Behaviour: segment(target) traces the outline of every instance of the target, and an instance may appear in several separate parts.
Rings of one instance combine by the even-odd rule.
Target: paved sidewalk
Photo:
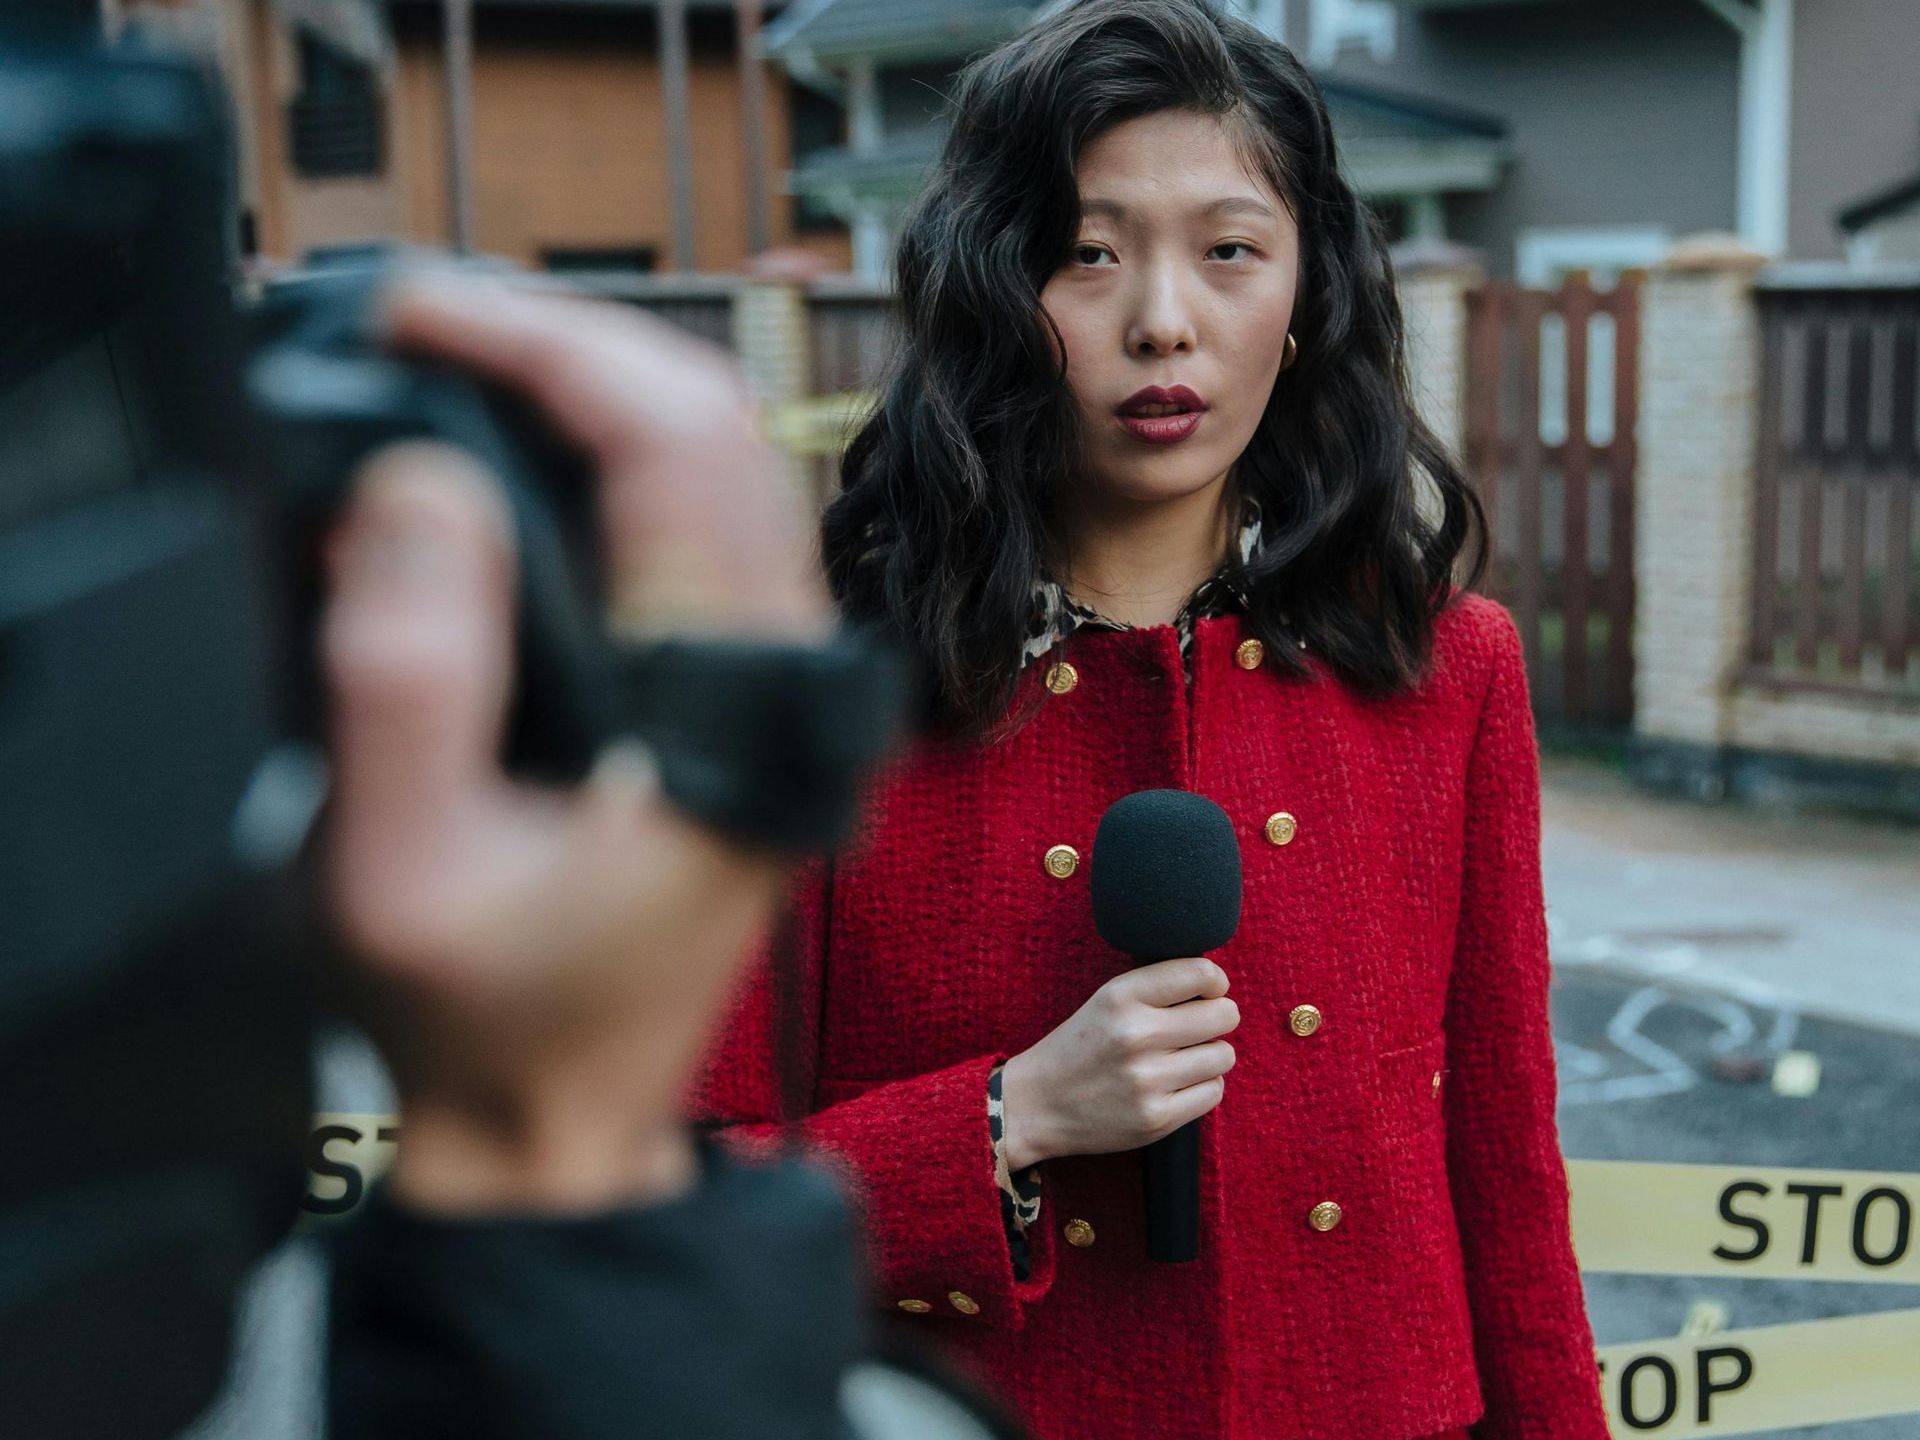
[[[1765,1005],[1920,1036],[1920,828],[1826,814],[1793,814],[1658,798],[1631,787],[1613,766],[1549,755],[1543,765],[1544,866],[1555,965],[1706,989]]]

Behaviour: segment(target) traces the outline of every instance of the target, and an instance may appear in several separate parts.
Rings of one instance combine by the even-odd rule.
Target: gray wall
[[[1377,64],[1363,50],[1349,49],[1335,62],[1334,73],[1499,115],[1508,121],[1514,158],[1500,187],[1486,196],[1457,198],[1448,207],[1452,237],[1482,249],[1494,273],[1511,274],[1516,233],[1532,225],[1662,225],[1675,234],[1736,227],[1738,41],[1730,28],[1694,0],[1589,0],[1579,4],[1493,3],[1456,11],[1420,13],[1403,6],[1394,60]],[[1305,55],[1309,35],[1305,0],[1294,0],[1287,37]],[[1873,0],[1803,0],[1803,4],[1869,5]],[[1878,0],[1881,6],[1920,8],[1920,0]]]
[[[1789,231],[1791,252],[1798,258],[1830,258],[1842,255],[1845,241],[1833,222],[1835,211],[1920,172],[1920,0],[1797,0],[1792,105]]]

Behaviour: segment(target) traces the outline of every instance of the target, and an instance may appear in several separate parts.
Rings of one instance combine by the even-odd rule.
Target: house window
[[[647,245],[628,246],[574,247],[548,247],[541,252],[541,264],[547,271],[563,274],[607,273],[648,274],[657,269],[657,252],[655,247]]]
[[[1663,259],[1671,242],[1668,230],[1655,226],[1587,227],[1542,226],[1522,230],[1516,241],[1516,276],[1523,285],[1548,288],[1564,281],[1573,271],[1585,271],[1596,288],[1610,288],[1624,269],[1647,268]]]
[[[1312,0],[1309,16],[1308,60],[1313,64],[1330,65],[1338,60],[1343,50],[1350,46],[1363,47],[1373,60],[1384,63],[1393,59],[1397,37],[1397,13],[1393,0]]]
[[[376,176],[382,169],[383,109],[378,79],[371,67],[303,29],[297,33],[300,88],[288,107],[291,158],[296,172],[311,179]]]
[[[841,106],[834,101],[796,82],[789,87],[789,129],[792,164],[797,167],[811,155],[845,145],[845,116]],[[796,232],[846,231],[846,222],[811,194],[796,194],[793,199],[793,221]]]
[[[1265,33],[1284,42],[1286,38],[1286,0],[1233,0],[1233,4],[1242,15]]]

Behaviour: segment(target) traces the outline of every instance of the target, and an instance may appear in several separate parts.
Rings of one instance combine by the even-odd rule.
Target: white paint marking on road
[[[1636,1073],[1613,1075],[1613,1063],[1604,1053],[1561,1040],[1556,1048],[1562,1064],[1561,1101],[1568,1105],[1589,1105],[1658,1098],[1685,1092],[1700,1084],[1701,1072],[1688,1060],[1643,1032],[1648,1018],[1669,1005],[1693,1011],[1716,1023],[1716,1029],[1705,1045],[1715,1059],[1754,1045],[1759,1028],[1753,1010],[1772,1014],[1764,1051],[1777,1056],[1790,1045],[1799,1021],[1795,1012],[1764,1003],[1779,998],[1765,986],[1747,987],[1754,998],[1745,1005],[1735,998],[1696,990],[1674,990],[1658,984],[1643,986],[1629,995],[1609,1021],[1604,1034],[1615,1051],[1643,1067]],[[1673,963],[1670,954],[1661,963]]]
[[[1698,1083],[1698,1073],[1683,1058],[1639,1031],[1644,1018],[1673,998],[1659,986],[1646,986],[1629,996],[1606,1027],[1606,1036],[1616,1049],[1642,1064],[1648,1073],[1622,1076],[1591,1083],[1588,1103],[1609,1103],[1624,1099],[1644,1099],[1684,1092]]]
[[[1796,1006],[1780,989],[1718,968],[1703,972],[1701,947],[1691,941],[1602,933],[1553,945],[1554,965],[1568,969],[1590,968],[1613,975],[1655,982],[1631,993],[1607,1026],[1607,1038],[1616,1050],[1645,1067],[1643,1073],[1611,1076],[1591,1065],[1599,1053],[1561,1041],[1561,1052],[1574,1057],[1576,1073],[1562,1085],[1562,1100],[1568,1104],[1601,1104],[1681,1093],[1699,1084],[1699,1072],[1686,1060],[1641,1032],[1646,1019],[1667,1004],[1676,1004],[1705,1015],[1720,1027],[1707,1046],[1713,1057],[1725,1056],[1753,1043],[1758,1031],[1755,1015],[1771,1018],[1759,1050],[1776,1058],[1789,1050],[1797,1034],[1800,1015]]]
[[[1555,1043],[1557,1070],[1565,1083],[1570,1075],[1578,1079],[1591,1080],[1605,1076],[1613,1067],[1612,1059],[1600,1053],[1560,1038]]]

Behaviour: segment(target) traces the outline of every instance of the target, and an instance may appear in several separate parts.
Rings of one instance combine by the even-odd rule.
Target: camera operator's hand
[[[723,839],[667,806],[642,760],[611,757],[578,791],[560,792],[510,781],[497,763],[512,670],[513,561],[505,505],[489,477],[459,451],[418,442],[386,450],[369,463],[331,550],[333,589],[324,628],[336,777],[328,852],[329,898],[368,992],[363,1011],[394,1065],[406,1129],[392,1181],[398,1199],[416,1208],[455,1212],[590,1210],[673,1193],[692,1180],[693,1160],[676,1105],[736,961],[770,913],[783,876],[779,861]],[[616,617],[635,630],[704,628],[765,636],[825,637],[833,609],[772,454],[754,433],[749,392],[722,353],[638,312],[492,285],[434,280],[396,294],[387,313],[395,346],[444,358],[525,393],[596,465]]]

